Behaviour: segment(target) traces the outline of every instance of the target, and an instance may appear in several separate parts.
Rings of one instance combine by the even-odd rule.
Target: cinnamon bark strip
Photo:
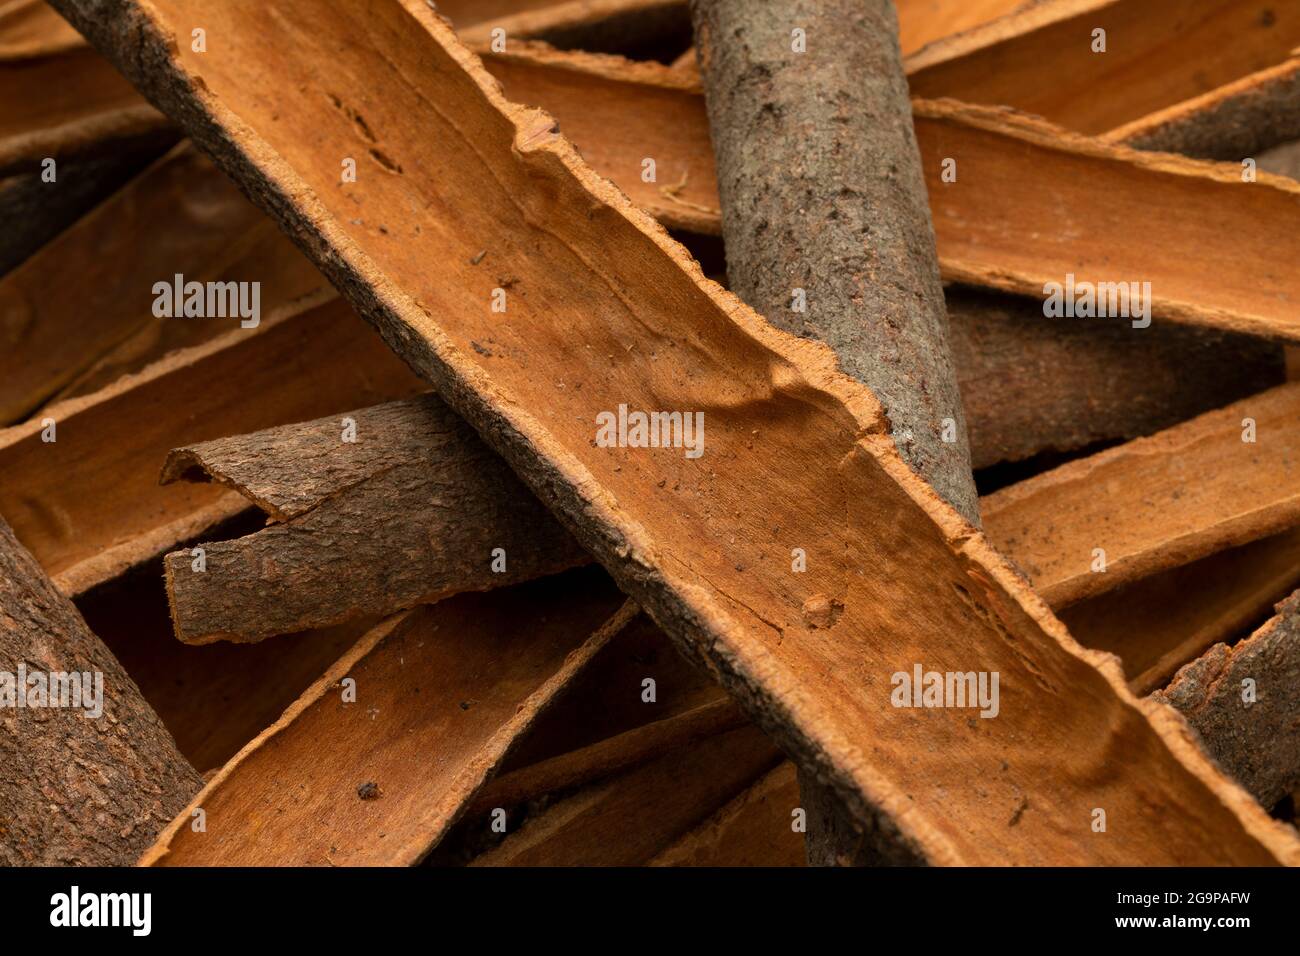
[[[360,615],[385,614],[466,591],[485,590],[548,575],[591,560],[468,425],[435,396],[424,396],[298,425],[277,427],[250,435],[192,446],[170,454],[162,476],[164,484],[196,468],[241,491],[279,522],[249,537],[204,545],[204,565],[197,571],[190,551],[168,554],[164,568],[177,638],[197,645],[218,640],[255,641],[274,635],[337,624]]]
[[[0,862],[5,865],[106,866],[129,864],[202,785],[198,774],[179,753],[172,738],[121,665],[89,629],[71,602],[59,593],[40,566],[0,518],[0,820],[4,820],[4,839],[0,841]]]
[[[803,841],[795,827],[795,815],[800,808],[800,793],[794,765],[784,762],[739,794],[701,825],[683,835],[649,861],[650,866],[698,866],[721,867],[764,866],[803,866],[805,862]]]
[[[918,97],[957,96],[967,102],[1012,107],[1086,134],[1102,134],[1287,60],[1300,42],[1300,8],[1270,0],[1056,0],[1035,5],[935,43],[908,59],[911,90]],[[1105,52],[1098,52],[1096,30],[1105,30]]]
[[[1226,549],[1278,533],[1300,523],[1300,384],[1289,383],[1166,430],[1066,464],[996,492],[983,501],[988,536],[1025,571],[1042,597],[1057,608]]]
[[[429,853],[498,764],[512,741],[525,732],[563,687],[638,612],[596,568],[487,595],[468,594],[399,615],[369,632],[271,726],[221,769],[140,859],[143,865],[415,865]],[[188,818],[197,807],[206,811],[206,832],[194,832]]]
[[[1082,299],[1100,289],[1109,316],[1089,318],[1062,299],[1060,314],[1078,322],[1120,325],[1138,339],[1152,318],[1285,339],[1300,337],[1300,324],[1286,304],[1300,296],[1300,284],[1286,251],[1300,232],[1300,185],[1266,174],[1245,182],[1240,165],[1217,165],[1175,156],[1142,152],[1072,133],[1042,120],[1002,109],[943,100],[913,100],[913,110],[943,278],[1036,298],[1040,315],[1053,283]],[[671,227],[718,234],[720,218],[704,105],[676,74],[665,80],[614,74],[571,55],[522,50],[487,59],[488,69],[503,82],[507,95],[550,111],[596,169],[614,180],[633,201]],[[1132,228],[1137,218],[1162,232],[1162,243],[1147,243],[1144,230]],[[656,159],[656,182],[642,180],[645,157]],[[1229,258],[1240,266],[1226,274],[1216,265]]]
[[[877,403],[863,386],[835,372],[829,349],[779,332],[709,282],[658,226],[585,166],[546,115],[510,105],[441,21],[416,0],[278,4],[275,13],[179,0],[56,0],[56,5],[274,214],[401,354],[470,422],[686,653],[702,661],[801,765],[825,777],[891,860],[938,862],[1274,862],[1300,860],[1300,842],[1211,766],[1170,711],[1132,698],[1113,660],[1082,650],[990,546],[923,484],[897,455]],[[1003,693],[996,728],[960,710],[918,712],[889,706],[890,675],[919,661],[936,670],[999,671]],[[709,423],[705,464],[679,448],[604,447],[595,442],[596,415],[619,407],[704,412]],[[224,41],[201,56],[173,41],[199,19]],[[356,183],[339,186],[339,162],[356,150],[382,152]],[[505,319],[489,307],[502,278],[511,280]],[[1092,833],[1092,808],[1107,807],[1108,835]],[[1006,813],[1027,797],[1032,807],[1009,832]],[[805,548],[812,572],[792,572],[794,547]],[[491,334],[499,341],[489,357],[472,348]],[[1064,753],[1072,761],[1069,774],[1051,773]]]
[[[747,726],[710,738],[694,746],[672,752],[635,770],[584,788],[548,806],[544,811],[525,820],[517,831],[510,831],[501,844],[472,860],[471,866],[634,866],[647,864],[660,852],[781,762],[779,751],[756,727]]]
[[[102,387],[133,363],[138,367],[170,350],[202,342],[235,329],[250,333],[243,317],[157,316],[155,284],[174,286],[178,273],[184,282],[259,282],[258,302],[262,313],[327,287],[325,281],[207,161],[186,145],[168,154],[0,281],[0,310],[9,344],[0,354],[0,422],[18,421],[51,400]]]
[[[1074,637],[1086,646],[1119,655],[1134,693],[1146,694],[1165,686],[1179,669],[1216,643],[1232,641],[1267,617],[1272,607],[1300,585],[1300,528],[1224,551],[1072,605],[1060,615]]]

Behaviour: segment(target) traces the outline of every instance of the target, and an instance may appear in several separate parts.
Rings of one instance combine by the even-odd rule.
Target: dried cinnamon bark
[[[578,671],[638,612],[596,568],[487,595],[467,595],[402,614],[369,632],[270,727],[221,769],[140,859],[146,865],[414,865],[434,847],[515,741]],[[196,807],[206,811],[207,832],[193,831],[189,816]],[[352,679],[355,701],[348,701],[342,681]]]
[[[1265,806],[1272,806],[1300,784],[1300,651],[1300,592],[1277,605],[1277,615],[1247,638],[1232,647],[1219,643],[1178,672],[1171,684],[1154,696],[1178,709],[1198,731],[1209,753]]]
[[[1120,325],[1138,341],[1151,319],[1287,339],[1300,337],[1300,325],[1286,303],[1300,297],[1300,280],[1289,266],[1291,237],[1300,233],[1300,186],[1268,175],[1244,182],[1241,168],[1145,153],[1074,134],[1036,118],[985,106],[913,99],[914,116],[943,278],[1036,298],[1041,315],[1052,282],[1079,294],[1099,286],[1109,315],[1085,319],[1083,310],[1061,311],[1077,322]],[[671,227],[718,233],[720,224],[704,107],[678,75],[654,79],[646,71],[614,73],[575,56],[521,50],[487,61],[509,96],[549,110],[595,168],[621,186],[633,201]],[[1168,224],[1161,244],[1149,243],[1130,225],[1136,215]],[[641,177],[643,157],[656,158],[659,180],[645,183]],[[1226,275],[1217,265],[1229,258],[1239,266]]]
[[[177,751],[174,741],[116,659],[88,628],[71,602],[59,593],[37,563],[0,518],[0,672],[0,813],[5,835],[0,842],[0,862],[6,865],[128,865],[202,785],[198,774]],[[78,675],[81,697],[62,697],[55,687],[58,675]],[[48,706],[57,696],[62,706]],[[20,694],[26,706],[16,706]]]
[[[1147,694],[1168,684],[1177,670],[1218,642],[1232,641],[1267,616],[1274,605],[1300,586],[1300,530],[1293,530],[1219,553],[1065,608],[1061,616],[1073,636],[1086,646],[1119,655],[1134,694]]]
[[[806,862],[802,837],[794,828],[794,813],[800,805],[800,791],[794,766],[785,761],[737,796],[701,825],[685,834],[649,861],[650,866],[699,866],[722,867],[758,866],[802,866]]]
[[[777,327],[830,345],[841,370],[871,388],[888,418],[890,433],[903,459],[973,525],[980,521],[962,405],[948,347],[948,325],[925,189],[898,45],[898,28],[891,0],[823,4],[811,9],[801,2],[747,3],[742,0],[692,0],[692,12],[716,158],[730,288]],[[810,774],[799,775],[808,820],[808,862],[818,865],[869,863],[871,847],[854,835],[859,828],[824,784]],[[792,24],[816,38],[811,52],[791,41]]]
[[[1153,435],[1071,462],[994,493],[983,501],[987,534],[1025,571],[1043,598],[1057,608],[1229,548],[1281,532],[1300,523],[1300,384],[1293,383],[1256,395]],[[1124,507],[1115,507],[1123,488]]]
[[[586,168],[545,115],[512,107],[423,2],[380,0],[365,7],[292,0],[272,17],[182,0],[55,0],[279,219],[397,349],[441,391],[687,653],[707,661],[725,685],[806,766],[826,775],[860,820],[881,829],[897,858],[938,862],[1274,861],[1300,858],[1300,844],[1201,757],[1169,710],[1133,699],[1112,660],[1083,652],[980,536],[938,500],[898,457],[877,404],[861,385],[835,373],[826,347],[784,335],[709,283],[660,228]],[[918,714],[888,707],[889,673],[916,660],[1001,673],[1004,691],[998,727],[973,735],[965,712]],[[705,410],[709,418],[708,474],[680,449],[605,448],[594,444],[594,415],[624,404],[633,409]],[[357,148],[361,113],[383,157],[349,191],[338,188],[338,158]],[[169,39],[198,16],[227,41],[201,59]],[[1091,810],[1102,802],[1127,825],[1100,840],[1091,830]],[[503,275],[514,291],[508,322],[488,309],[494,280]],[[810,546],[812,574],[791,573],[789,548]],[[1027,796],[1033,807],[1008,834],[1005,811]],[[350,95],[351,109],[337,108],[322,85],[326,82]],[[1069,775],[1042,773],[1063,754],[1071,756]],[[490,357],[473,349],[490,334],[499,340]],[[483,250],[502,271],[485,276]],[[1111,727],[1103,749],[1090,730]],[[474,127],[472,149],[459,131]]]
[[[485,590],[552,574],[591,560],[504,464],[445,403],[429,395],[305,423],[201,444],[172,452],[163,471],[164,484],[195,469],[239,490],[280,523],[235,541],[206,543],[204,567],[195,571],[191,551],[175,552],[165,559],[166,580],[178,639],[198,645],[218,640],[257,641],[270,636],[336,624],[363,615],[386,614],[464,591]]]
[[[1042,316],[1041,301],[952,284],[945,289],[950,342],[969,430],[973,464],[978,470],[1001,462],[1027,459],[1045,451],[1069,451],[1116,439],[1129,439],[1153,433],[1281,383],[1286,378],[1281,346],[1253,337],[1158,321],[1137,335],[1127,324]]]
[[[1239,161],[1300,137],[1300,58],[1292,59],[1252,74],[1191,99],[1141,118],[1109,132],[1104,138],[1140,149],[1173,152],[1204,159]]]
[[[161,149],[132,150],[123,148],[106,155],[71,161],[62,166],[55,184],[43,181],[40,171],[14,175],[0,181],[0,221],[5,223],[4,233],[0,233],[0,278],[5,275],[129,180],[157,157]]]
[[[586,787],[548,806],[543,812],[527,819],[499,845],[471,861],[474,866],[641,866],[781,762],[778,750],[757,728],[747,726],[710,738],[691,747],[675,751],[630,772]]]
[[[169,450],[182,444],[349,409],[363,403],[415,394],[426,388],[343,303],[332,297],[305,302],[264,317],[258,329],[235,329],[220,338],[172,354],[92,394],[44,408],[34,420],[0,431],[0,511],[64,593],[75,596],[191,539],[248,507],[244,498],[219,486],[183,484],[158,488],[158,466]],[[54,442],[45,442],[47,418],[55,422]]]
[[[916,96],[958,96],[967,102],[1010,106],[1087,134],[1100,134],[1249,75],[1265,64],[1282,63],[1300,43],[1300,11],[1272,0],[1062,0],[1027,6],[1021,11],[934,44],[909,59],[909,80]],[[1094,29],[1106,30],[1106,52],[1094,52]],[[1172,24],[1176,24],[1177,44],[1168,42]]]
[[[263,334],[249,336],[239,333],[171,355],[140,372],[83,399],[72,399],[44,409],[38,418],[0,432],[0,460],[6,472],[0,487],[0,505],[13,516],[15,527],[67,594],[76,596],[248,509],[246,500],[221,488],[158,489],[156,463],[177,441],[335,408],[342,410],[358,398],[376,397],[376,374],[398,375],[391,393],[400,394],[403,369],[377,341],[358,337],[351,312],[336,301],[265,321]],[[341,349],[360,361],[328,379],[323,389],[308,387],[288,369],[308,367]],[[260,400],[256,403],[239,401],[244,388],[255,389]],[[45,443],[47,422],[57,427],[60,441]],[[404,381],[406,392],[418,391],[416,381]],[[173,401],[180,392],[188,395],[189,405]]]
[[[0,355],[0,423],[19,420],[49,401],[105,385],[123,371],[123,352],[139,367],[142,356],[160,357],[170,350],[214,338],[233,329],[249,333],[242,317],[158,317],[154,311],[156,282],[174,283],[177,273],[186,281],[258,281],[261,313],[326,287],[324,280],[207,161],[185,145],[167,155],[0,281],[0,305],[11,343]]]

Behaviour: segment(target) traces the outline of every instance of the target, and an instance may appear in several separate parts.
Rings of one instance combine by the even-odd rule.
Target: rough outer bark
[[[338,623],[363,615],[389,613],[465,591],[490,589],[535,578],[588,562],[590,558],[461,418],[435,396],[429,395],[318,420],[200,444],[173,452],[164,468],[163,483],[199,469],[240,490],[280,523],[238,540],[205,544],[206,571],[194,572],[190,551],[173,552],[164,563],[177,638],[196,645],[218,640],[250,641]],[[355,422],[356,442],[342,441],[343,417]],[[505,570],[493,571],[493,550],[505,550]]]
[[[1202,159],[1238,161],[1300,137],[1300,58],[1292,58],[1281,64],[1250,75],[1212,91],[1113,130],[1105,138],[1137,149],[1174,152]]]
[[[179,0],[53,0],[157,103],[180,122],[292,235],[394,347],[464,415],[692,659],[703,663],[789,753],[831,781],[859,819],[881,820],[889,837],[934,863],[1281,862],[1300,859],[1300,840],[1212,767],[1175,711],[1132,696],[1112,658],[1081,649],[1008,564],[900,458],[871,391],[839,372],[827,346],[783,333],[702,277],[697,264],[623,194],[588,168],[546,115],[514,105],[420,0],[373,0],[369,5],[282,0],[275,13]],[[964,712],[914,714],[887,707],[889,673],[902,662],[950,660],[1002,674],[1003,704],[996,726],[975,734]],[[595,444],[591,416],[624,403],[636,408],[707,408],[711,417],[707,467],[671,448],[654,456]],[[508,323],[486,308],[493,277],[480,269],[486,238],[515,291]],[[338,189],[338,162],[360,139],[383,151],[351,190]],[[227,42],[201,56],[175,41],[198,9]],[[1131,825],[1120,838],[1097,839],[1087,811],[1098,799]],[[363,97],[365,129],[328,95],[336,80]],[[785,549],[792,533],[812,548],[809,574],[793,574]],[[1043,774],[1044,761],[1069,760],[1068,773]],[[1032,803],[1009,831],[1008,807]],[[1159,813],[1143,783],[1160,779]],[[1092,728],[1109,727],[1104,747]]]
[[[734,0],[696,0],[692,7],[717,166],[729,282],[733,292],[779,328],[830,344],[845,372],[871,388],[888,415],[894,440],[905,460],[967,519],[978,524],[978,506],[960,397],[947,346],[947,321],[927,197],[897,40],[897,24],[892,1],[813,3],[795,0],[757,4]],[[791,30],[806,29],[808,48],[802,55],[791,51]],[[792,311],[792,289],[806,290],[806,313]],[[947,419],[956,440],[942,440]]]
[[[0,865],[125,865],[130,863],[203,784],[198,774],[178,752],[173,739],[117,660],[89,629],[71,602],[60,593],[0,518],[0,670],[15,676],[20,662],[31,672],[86,672],[103,674],[103,714],[93,719],[72,708],[0,709]]]
[[[980,522],[961,398],[947,345],[948,326],[927,197],[898,42],[898,27],[892,1],[813,3],[794,0],[760,4],[738,0],[693,0],[692,9],[717,168],[728,276],[732,290],[775,325],[832,346],[843,370],[872,389],[889,418],[891,434],[903,458],[974,525]],[[814,866],[873,862],[870,849],[886,843],[863,833],[834,792],[801,771],[800,784],[808,817],[807,857]],[[806,30],[808,51],[792,53],[790,32],[796,26]],[[795,312],[790,302],[794,287],[806,290],[806,313]]]
[[[1200,657],[1180,670],[1168,687],[1152,696],[1177,708],[1199,733],[1208,752],[1265,806],[1272,806],[1300,784],[1300,591],[1276,606],[1277,615],[1236,646],[1216,644]],[[1254,680],[1256,699],[1249,703],[1243,700],[1243,681]]]
[[[187,484],[158,488],[158,467],[170,450],[181,445],[418,394],[428,389],[354,312],[330,291],[324,296],[314,297],[264,316],[257,329],[234,328],[218,339],[172,353],[92,394],[46,406],[36,418],[0,432],[0,511],[64,593],[74,597],[180,545],[207,536],[214,525],[249,507],[242,497],[221,487]],[[42,442],[43,418],[57,421],[57,442]]]
[[[1285,381],[1283,350],[1277,343],[1245,335],[1158,321],[1137,333],[1123,323],[1044,318],[1040,301],[953,284],[945,290],[950,326],[949,339],[968,424],[973,466],[977,469],[1003,462],[1023,460],[1046,451],[1072,451],[1102,442],[1148,435]]]

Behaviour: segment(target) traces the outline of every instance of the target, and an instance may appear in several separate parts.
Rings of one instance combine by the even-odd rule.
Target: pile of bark
[[[461,865],[1300,864],[1300,383],[1289,382],[1291,343],[1300,342],[1300,183],[1292,180],[1300,122],[1300,12],[1226,0],[601,0],[11,1],[0,12],[0,571],[0,864]]]

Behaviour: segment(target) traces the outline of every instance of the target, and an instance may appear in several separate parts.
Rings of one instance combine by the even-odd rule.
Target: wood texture
[[[1027,459],[1044,452],[1066,452],[1117,439],[1129,439],[1153,433],[1281,383],[1286,375],[1280,346],[1252,337],[1158,321],[1138,334],[1126,324],[1043,317],[1040,301],[952,284],[945,289],[950,342],[969,429],[973,465],[978,468]]]
[[[6,523],[0,518],[0,669],[9,677],[11,698],[0,713],[0,819],[3,823],[0,859],[7,866],[127,865],[201,785],[198,774],[177,751],[175,743],[121,665],[88,628],[72,603],[58,592],[34,558],[19,543]],[[16,694],[33,703],[31,676],[40,673],[48,683],[58,673],[82,675],[84,693],[91,693],[98,680],[102,713],[65,706],[16,707]]]
[[[205,567],[196,572],[190,551],[173,552],[163,562],[177,639],[202,645],[218,640],[255,641],[275,635],[338,624],[365,615],[384,615],[463,592],[486,590],[550,575],[591,560],[470,427],[435,396],[428,395],[342,414],[355,430],[347,442],[338,416],[195,445],[171,452],[162,472],[164,484],[195,470],[238,490],[276,520],[269,528],[233,541],[204,543]]]
[[[199,59],[167,38],[185,30],[200,6],[183,1],[56,0],[56,5],[271,211],[412,365],[426,375],[689,655],[701,659],[804,766],[826,776],[859,819],[882,827],[894,858],[937,862],[1273,862],[1300,858],[1300,843],[1203,759],[1171,711],[1132,698],[1113,660],[1081,650],[987,543],[918,482],[892,448],[878,406],[863,387],[835,373],[826,348],[779,333],[708,282],[663,231],[584,165],[545,115],[508,105],[476,62],[421,2],[280,6],[273,17],[202,6],[203,17],[227,42]],[[970,727],[966,714],[889,709],[888,674],[919,659],[929,667],[1000,671],[1004,691],[997,728]],[[594,415],[624,403],[632,408],[705,410],[710,420],[707,472],[674,448],[652,455],[593,446]],[[338,160],[359,145],[395,163],[374,163],[350,190],[338,188]],[[490,259],[492,271],[512,279],[513,310],[505,321],[488,309],[493,277],[478,268]],[[814,574],[790,574],[789,548],[807,546]],[[1027,797],[1034,808],[1008,832],[1006,810]],[[1091,833],[1091,808],[1108,807],[1109,834]],[[351,116],[330,101],[350,90]],[[1065,753],[1071,773],[1048,773]],[[492,335],[491,357],[471,347]],[[359,131],[353,116],[364,115],[373,141]]]
[[[487,596],[470,594],[399,615],[369,632],[272,725],[222,769],[140,859],[143,865],[414,865],[439,841],[509,747],[574,675],[636,613],[601,572],[593,569]],[[191,809],[202,807],[207,815],[207,832],[195,832],[189,824]],[[356,702],[345,702],[340,684],[346,677],[355,681]]]
[[[1293,383],[1253,396],[1153,435],[1071,462],[992,494],[983,503],[988,537],[1026,572],[1039,594],[1054,607],[1063,607],[1079,600],[1223,550],[1280,532],[1300,523],[1300,384]],[[1248,420],[1254,423],[1254,441],[1244,440]]]
[[[730,289],[776,327],[831,346],[841,370],[869,387],[883,407],[891,437],[904,460],[976,528],[981,519],[962,405],[948,345],[948,325],[919,153],[915,140],[892,0],[805,5],[797,0],[756,5],[738,0],[691,0],[694,29],[715,155]],[[808,813],[807,850],[810,865],[873,863],[847,808],[811,773],[800,773],[800,787]],[[795,51],[789,35],[792,22],[821,40],[813,49]]]
[[[219,486],[180,484],[158,488],[158,472],[169,450],[187,443],[344,410],[367,402],[415,394],[425,387],[345,305],[329,297],[314,304],[310,301],[264,317],[258,329],[235,329],[221,338],[174,353],[90,395],[57,403],[29,422],[0,431],[0,511],[65,594],[76,595],[190,539],[247,507],[245,499]],[[46,417],[56,421],[56,442],[42,441]]]
[[[1266,806],[1272,806],[1300,785],[1300,632],[1300,593],[1277,605],[1277,615],[1243,641],[1230,647],[1220,642],[1178,672],[1173,682],[1156,696],[1179,710],[1199,733],[1210,754]]]
[[[157,157],[160,151],[149,148],[137,150],[121,148],[108,155],[71,161],[62,167],[54,184],[44,181],[40,172],[16,174],[0,181],[0,220],[6,224],[0,239],[0,277],[2,277],[123,185]]]
[[[1112,130],[1103,138],[1141,149],[1172,152],[1205,159],[1241,161],[1280,144],[1300,138],[1300,58],[1292,58]]]
[[[129,149],[175,137],[162,115],[137,95],[126,80],[92,49],[80,46],[43,55],[0,59],[0,175],[38,170],[45,159],[52,158],[60,163],[121,148]]]

